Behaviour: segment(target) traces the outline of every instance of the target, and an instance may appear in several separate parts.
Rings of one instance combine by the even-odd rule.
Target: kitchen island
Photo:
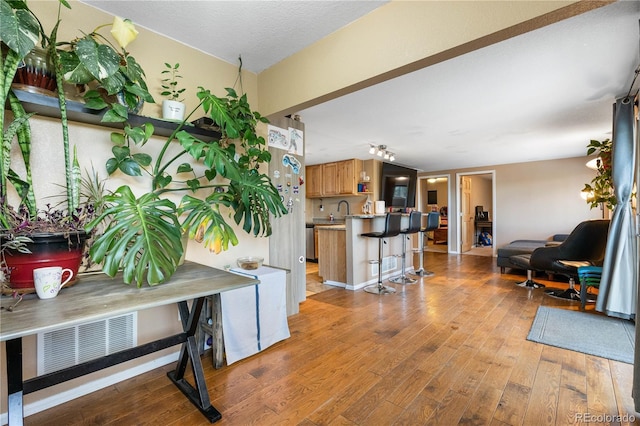
[[[324,226],[318,228],[318,252],[319,273],[324,283],[344,288],[348,290],[356,290],[377,282],[378,264],[368,262],[378,259],[378,240],[374,238],[361,237],[362,233],[384,230],[385,219],[384,215],[346,215],[344,225]],[[403,235],[386,239],[387,243],[383,248],[383,281],[401,273],[401,259]],[[407,247],[406,272],[413,270],[413,256],[410,243]],[[403,215],[402,227],[408,226],[408,215]]]

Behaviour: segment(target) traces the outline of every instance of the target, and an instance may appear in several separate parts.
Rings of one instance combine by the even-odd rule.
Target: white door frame
[[[496,205],[496,177],[495,170],[483,170],[485,171],[462,172],[456,173],[456,228],[455,249],[455,253],[461,253],[461,239],[460,235],[461,229],[461,218],[462,214],[461,207],[461,186],[462,176],[478,175],[483,174],[490,174],[492,181],[492,210],[493,214],[492,221],[492,237],[493,235],[492,254],[494,258],[497,252],[495,243],[496,237],[496,225],[498,213]]]
[[[417,191],[418,195],[416,204],[419,206],[422,206],[422,193],[421,189],[424,180],[425,183],[427,179],[436,178],[447,178],[447,184],[448,210],[448,219],[450,218],[452,213],[449,207],[452,203],[449,201],[453,199],[452,194],[452,179],[450,174],[436,174],[430,175],[419,176],[418,181]],[[450,253],[452,249],[451,242],[451,226],[448,226],[447,233],[448,234],[447,241],[447,253]]]

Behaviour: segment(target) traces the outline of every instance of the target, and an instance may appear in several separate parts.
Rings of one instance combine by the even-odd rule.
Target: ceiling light
[[[395,155],[395,154],[387,150],[387,146],[385,145],[378,145],[378,146],[370,144],[369,151],[370,154],[375,155],[391,162],[396,160]]]

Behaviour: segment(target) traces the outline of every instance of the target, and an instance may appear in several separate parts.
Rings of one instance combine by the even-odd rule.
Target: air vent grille
[[[37,334],[37,365],[38,375],[46,374],[123,350],[137,346],[137,312],[125,315],[44,333]]]
[[[397,269],[398,262],[396,256],[389,256],[387,257],[383,257],[382,264],[382,274],[391,270]],[[378,267],[377,263],[375,264],[371,264],[371,273],[374,277],[378,275]]]

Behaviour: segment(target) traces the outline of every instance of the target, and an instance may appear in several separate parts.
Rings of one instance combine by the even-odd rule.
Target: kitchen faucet
[[[343,203],[345,203],[347,207],[347,215],[350,215],[350,206],[347,200],[341,200],[338,204],[338,206],[337,211],[340,212],[340,205]]]

